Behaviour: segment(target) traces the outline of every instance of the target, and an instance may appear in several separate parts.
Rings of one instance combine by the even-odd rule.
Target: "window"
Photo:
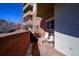
[[[50,20],[52,21],[47,21],[46,24],[46,31],[51,32],[53,32],[54,28],[54,20]]]
[[[51,21],[51,29],[54,29],[54,21]]]
[[[47,29],[50,29],[49,24],[50,26],[50,22],[47,22]]]

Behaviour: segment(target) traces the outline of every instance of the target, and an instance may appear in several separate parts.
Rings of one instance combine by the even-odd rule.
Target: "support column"
[[[33,5],[33,31],[35,32],[36,27],[35,29],[35,23],[37,12],[37,4],[35,2]]]

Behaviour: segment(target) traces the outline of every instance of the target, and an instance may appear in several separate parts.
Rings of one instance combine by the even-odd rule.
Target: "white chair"
[[[45,32],[44,40],[48,39],[49,35],[49,33],[47,32]]]
[[[50,42],[54,41],[54,39],[53,35],[51,35],[48,37],[50,38],[45,40],[50,41],[52,41]]]

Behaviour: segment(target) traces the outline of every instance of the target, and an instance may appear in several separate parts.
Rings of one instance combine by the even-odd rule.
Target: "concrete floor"
[[[26,56],[32,56],[32,45],[31,42],[27,53]]]
[[[44,42],[43,45],[38,45],[40,44],[37,45],[39,49],[39,53],[38,50],[36,50],[37,48],[35,46],[34,50],[36,51],[35,53],[36,55],[39,54],[40,51],[40,56],[64,56],[64,54],[63,54],[58,51],[54,49],[54,45],[50,45],[46,42]],[[31,43],[26,56],[32,56],[32,49],[33,43],[32,45]],[[35,55],[34,54],[34,56],[35,56]]]
[[[40,54],[42,56],[63,56],[65,55],[61,53],[53,48],[53,46],[49,46],[43,45],[44,46],[39,46]]]
[[[42,45],[39,45],[39,42],[38,45],[39,51],[41,56],[64,56],[64,54],[63,54],[58,51],[54,49],[54,43],[52,43],[48,44],[50,43],[45,41]]]

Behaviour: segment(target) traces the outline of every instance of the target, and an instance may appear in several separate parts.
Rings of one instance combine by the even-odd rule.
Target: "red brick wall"
[[[9,56],[7,55],[11,56],[11,55],[15,56],[26,55],[27,51],[29,47],[30,41],[30,33],[28,32],[25,32],[17,34],[4,37],[0,38],[0,55],[4,55]]]

